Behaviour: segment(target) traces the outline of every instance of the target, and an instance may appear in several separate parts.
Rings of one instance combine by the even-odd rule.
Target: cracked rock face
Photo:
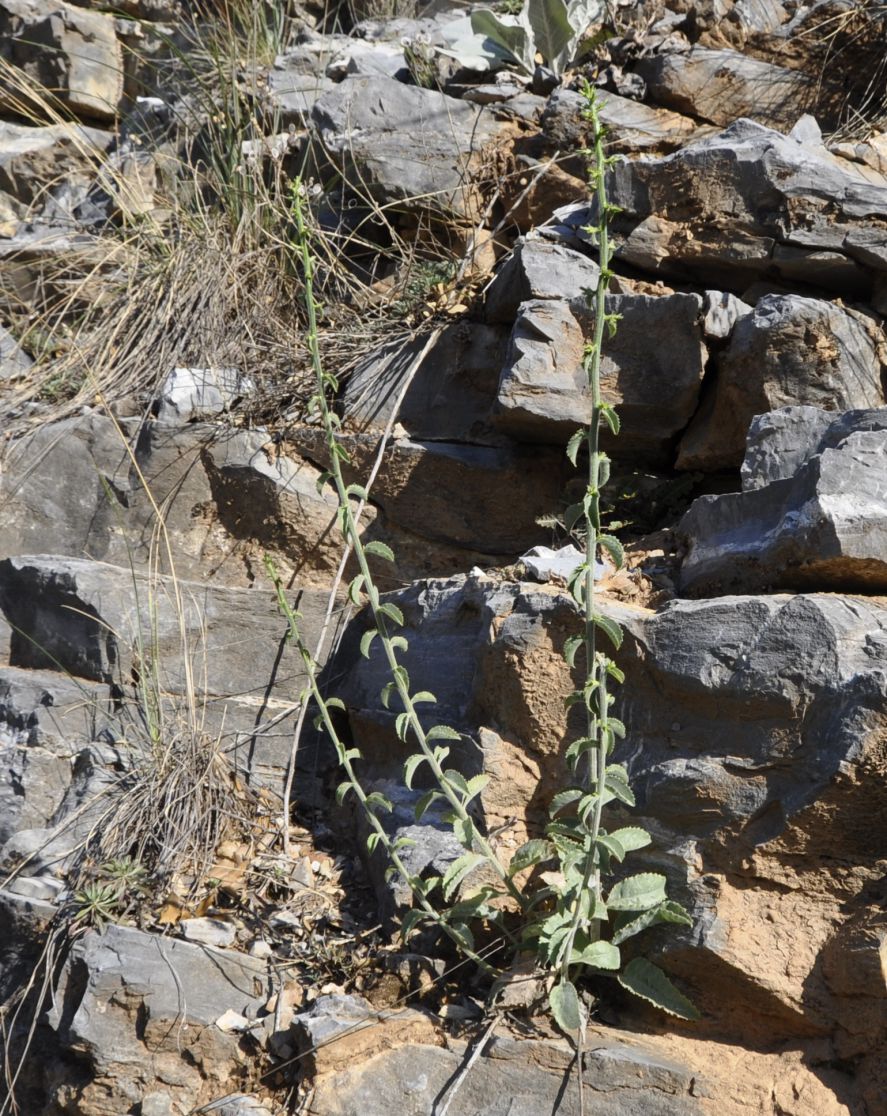
[[[789,408],[759,419],[752,431],[745,473],[745,492],[699,498],[682,519],[679,529],[688,544],[681,571],[681,588],[691,594],[809,586],[883,593],[887,584],[887,408],[835,416],[812,408]]]

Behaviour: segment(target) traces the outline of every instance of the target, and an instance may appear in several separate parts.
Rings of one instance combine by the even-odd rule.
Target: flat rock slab
[[[469,179],[469,170],[477,167],[482,150],[501,127],[478,107],[431,90],[410,86],[386,77],[350,77],[317,100],[311,112],[311,127],[331,160],[340,168],[349,184],[360,193],[368,192],[380,203],[396,203],[400,208],[470,217],[476,203]]]
[[[740,493],[700,497],[682,519],[678,531],[688,542],[680,578],[681,590],[694,595],[793,587],[884,593],[887,589],[887,410],[851,413],[857,422],[844,415],[823,428],[812,446],[800,447],[791,456],[796,472]],[[762,467],[773,473],[767,458]]]
[[[747,429],[753,417],[790,404],[808,405],[834,411],[880,406],[884,401],[883,375],[887,364],[887,337],[874,319],[826,301],[793,295],[767,295],[760,299],[753,310],[737,320],[725,351],[719,355],[713,393],[694,419],[681,442],[676,467],[709,471],[739,466],[744,455]]]
[[[216,949],[113,924],[100,933],[91,931],[75,942],[61,972],[48,1024],[57,1034],[62,1053],[72,1052],[89,1066],[88,1079],[78,1087],[78,1104],[103,1116],[132,1109],[157,1090],[159,1081],[172,1088],[178,1105],[188,1108],[224,1095],[243,1064],[239,1035],[227,1034],[214,1024],[230,1010],[254,1021],[272,991],[266,963],[231,951]]]
[[[383,511],[386,523],[433,542],[494,556],[516,556],[541,540],[537,519],[557,507],[570,469],[563,452],[516,444],[502,438],[504,444],[492,445],[400,438],[391,441],[372,491],[372,501]],[[349,482],[363,483],[373,464],[378,447],[377,435],[344,435],[342,441],[352,458],[346,472]],[[317,462],[325,461],[325,441],[316,428],[304,427],[291,430],[289,438],[298,452]]]
[[[677,437],[687,425],[697,408],[707,354],[701,323],[702,298],[694,294],[609,296],[606,309],[623,317],[615,337],[605,345],[601,365],[603,399],[617,406],[623,426],[618,439],[604,438],[609,453],[648,464],[671,465]],[[513,330],[509,355],[501,375],[497,400],[499,429],[513,437],[540,443],[565,443],[578,427],[590,421],[591,403],[582,362],[585,345],[593,334],[593,316],[582,297],[568,302],[556,300],[532,300],[523,304]]]
[[[646,104],[605,91],[598,91],[599,115],[607,130],[608,153],[669,153],[700,135],[702,129],[697,121],[668,109]],[[582,115],[586,103],[580,94],[565,88],[559,88],[549,97],[542,119],[543,133],[551,145],[563,152],[571,152],[584,145],[588,124]]]
[[[739,291],[762,275],[780,275],[782,266],[789,266],[792,279],[863,295],[871,291],[871,272],[887,271],[887,187],[868,184],[820,146],[806,144],[744,118],[715,134],[696,141],[663,158],[645,156],[613,166],[609,182],[609,199],[623,210],[614,223],[624,239],[617,249],[617,258],[641,268]]]
[[[695,45],[689,52],[664,53],[640,60],[635,69],[646,81],[650,98],[658,104],[720,126],[729,125],[739,117],[749,117],[766,126],[788,130],[809,107],[815,94],[815,84],[806,74],[754,58],[729,49],[715,50]]]
[[[103,684],[85,684],[52,671],[26,670],[0,667],[0,846],[18,829],[46,826],[60,805],[71,783],[73,761],[79,749],[113,724],[110,688]]]
[[[233,697],[253,704],[258,715],[269,697],[296,699],[303,677],[294,657],[282,656],[286,622],[280,617],[272,590],[242,590],[136,574],[123,568],[82,559],[39,556],[11,558],[0,562],[0,606],[14,629],[9,661],[15,666],[60,669],[90,681],[128,683],[153,662],[163,685],[171,693],[186,694],[186,662],[199,697]],[[326,608],[327,594],[307,589],[300,594],[304,637],[310,646],[315,646]]]
[[[413,1116],[426,1116],[442,1101],[469,1052],[464,1043],[453,1043],[450,1049],[412,1043],[391,1049],[364,1063],[320,1080],[308,1110],[311,1116]],[[454,1102],[454,1112],[482,1113],[486,1116],[534,1116],[555,1111],[564,1116],[575,1116],[580,1110],[575,1081],[574,1054],[565,1044],[494,1037],[463,1081]],[[693,1077],[690,1069],[634,1046],[595,1041],[595,1048],[585,1055],[584,1074],[587,1105],[610,1116],[697,1116],[704,1112],[699,1101],[691,1095]]]

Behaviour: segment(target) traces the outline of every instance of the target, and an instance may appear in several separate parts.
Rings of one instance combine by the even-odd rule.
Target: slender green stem
[[[307,342],[318,389],[315,398],[326,437],[330,476],[336,489],[342,520],[343,533],[353,547],[365,592],[396,689],[420,749],[442,793],[455,815],[470,831],[473,843],[499,877],[511,898],[523,909],[528,901],[511,878],[487,840],[477,829],[469,813],[451,784],[428,739],[405,680],[392,639],[389,621],[382,610],[382,604],[354,518],[348,489],[342,473],[343,450],[337,437],[338,417],[331,411],[326,388],[336,389],[336,380],[325,372],[319,348],[313,263],[298,182],[294,197],[293,211],[296,223],[298,244],[303,268],[308,325]]]
[[[600,860],[597,842],[600,832],[604,797],[608,740],[607,726],[608,708],[606,663],[597,651],[597,627],[595,619],[595,570],[600,542],[600,491],[606,480],[602,467],[606,459],[599,448],[601,426],[604,421],[604,402],[602,397],[600,372],[604,332],[607,320],[606,300],[610,279],[611,252],[608,227],[608,206],[605,181],[606,159],[603,144],[603,133],[593,92],[587,89],[585,115],[592,127],[591,169],[590,178],[597,195],[599,267],[598,282],[593,296],[594,316],[593,337],[586,350],[584,365],[591,396],[591,416],[585,439],[588,450],[588,484],[585,516],[584,633],[587,679],[592,688],[585,701],[587,738],[590,742],[588,753],[587,786],[596,796],[591,826],[585,837],[586,855],[581,886],[574,903],[570,928],[559,953],[559,968],[563,979],[567,979],[576,936],[585,921],[583,914],[584,897],[591,888],[592,908],[600,895]],[[600,922],[592,917],[588,924],[589,937],[594,940],[600,935]]]
[[[317,677],[317,667],[313,656],[301,637],[298,615],[289,604],[279,577],[270,558],[266,557],[266,566],[274,584],[280,609],[288,624],[292,638],[302,658],[308,682],[308,689],[301,700],[306,701],[309,692],[318,708],[324,728],[335,749],[338,761],[345,774],[348,784],[360,803],[367,821],[378,836],[378,841],[384,848],[391,863],[406,883],[425,914],[445,933],[450,937],[459,949],[489,975],[497,975],[495,968],[468,946],[462,937],[446,921],[427,899],[420,881],[407,869],[377,815],[354,769],[351,754],[339,736],[331,716],[329,706],[320,689]]]

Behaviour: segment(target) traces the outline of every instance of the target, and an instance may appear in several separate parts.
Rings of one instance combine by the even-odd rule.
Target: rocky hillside
[[[885,9],[866,0],[637,0],[592,10],[585,40],[564,65],[531,50],[529,64],[472,45],[468,8],[237,2],[0,0],[0,1034],[5,1056],[0,1116],[441,1115],[513,1116],[598,1112],[613,1116],[883,1116],[887,1109],[887,81]],[[596,86],[607,138],[614,260],[607,310],[622,317],[602,352],[602,390],[622,418],[603,515],[626,548],[626,568],[597,571],[602,611],[625,628],[617,712],[629,730],[619,749],[637,804],[627,815],[655,838],[633,863],[664,876],[692,923],[650,930],[639,946],[698,1007],[696,1022],[665,1017],[597,977],[587,987],[593,1009],[580,1058],[545,1013],[512,998],[463,1080],[467,1056],[486,1027],[487,982],[429,931],[404,944],[395,935],[412,896],[366,848],[365,821],[336,800],[336,758],[302,697],[308,677],[268,571],[278,571],[327,694],[343,700],[337,731],[362,753],[363,784],[390,797],[389,833],[410,838],[410,872],[442,874],[462,850],[434,810],[417,825],[397,717],[378,700],[387,667],[378,641],[360,654],[368,618],[343,589],[353,574],[324,475],[330,449],[315,414],[296,205],[306,209],[317,275],[320,353],[335,384],[348,481],[369,487],[360,522],[385,599],[402,612],[412,686],[433,691],[463,776],[486,775],[476,816],[503,863],[544,828],[578,726],[563,701],[581,679],[562,654],[580,622],[567,583],[579,559],[563,513],[582,488],[564,446],[591,414],[583,367],[600,264],[587,178],[583,80]]]

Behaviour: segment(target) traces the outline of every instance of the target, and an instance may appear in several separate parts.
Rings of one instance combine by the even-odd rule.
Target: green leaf
[[[579,428],[570,438],[566,448],[566,454],[572,465],[576,468],[577,462],[577,457],[579,449],[588,436],[588,432],[586,428]]]
[[[459,885],[477,866],[485,861],[485,857],[479,853],[469,852],[452,862],[443,877],[442,885],[444,900],[448,903]]]
[[[479,774],[468,779],[466,784],[469,796],[469,800],[474,798],[486,788],[490,781],[490,776],[485,774]]]
[[[436,725],[429,729],[426,734],[426,739],[430,741],[438,739],[461,740],[461,734],[457,731],[446,725]]]
[[[365,808],[375,814],[378,811],[383,811],[387,813],[391,813],[393,809],[391,801],[384,795],[380,792],[372,792],[366,797],[365,804]]]
[[[397,688],[396,682],[392,681],[387,683],[386,683],[381,692],[380,697],[384,708],[388,710],[390,701],[391,695],[396,692]]]
[[[455,769],[448,769],[443,772],[446,782],[464,796],[466,796],[470,793],[467,782],[461,772]]]
[[[549,996],[549,1004],[553,1018],[558,1026],[565,1032],[570,1033],[578,1031],[582,1024],[580,1005],[577,991],[575,987],[570,981],[561,979],[553,988]]]
[[[437,700],[434,694],[428,691],[418,691],[412,698],[413,704],[426,703],[436,703]]]
[[[393,621],[397,626],[404,626],[404,618],[402,612],[399,607],[391,602],[385,602],[379,605],[378,611]]]
[[[387,545],[377,540],[373,540],[364,544],[364,552],[369,555],[376,555],[391,563],[395,563],[395,556],[393,550]]]
[[[412,790],[412,781],[415,775],[416,771],[427,758],[422,754],[418,753],[409,756],[405,762],[404,767],[404,779],[405,785]]]
[[[363,501],[367,500],[367,493],[365,488],[358,484],[349,484],[346,489],[346,496]]]
[[[564,789],[553,796],[549,808],[549,815],[552,817],[556,816],[562,809],[581,798],[583,793],[580,788],[573,787]]]
[[[378,634],[377,629],[371,628],[366,631],[361,638],[360,645],[360,653],[365,658],[370,658],[370,648],[373,640]]]
[[[594,613],[592,617],[594,624],[604,632],[613,644],[617,650],[621,647],[623,636],[621,627],[615,621],[610,618],[598,613]]]
[[[636,804],[635,797],[628,783],[614,775],[608,774],[605,779],[605,786],[612,796],[627,805],[632,806]]]
[[[563,656],[568,666],[573,667],[575,664],[575,658],[578,651],[584,644],[584,637],[580,635],[576,635],[567,638],[564,643]]]
[[[624,988],[670,1014],[689,1020],[696,1020],[700,1018],[700,1014],[690,1000],[682,994],[659,968],[644,958],[637,957],[631,960],[617,979]]]
[[[604,848],[620,862],[625,858],[626,851],[617,838],[613,835],[598,835],[597,844]]]
[[[439,791],[433,790],[429,790],[418,800],[414,808],[414,816],[416,821],[419,822],[433,802],[443,797]]]
[[[512,856],[508,869],[508,876],[512,877],[522,870],[550,859],[554,856],[554,848],[550,841],[542,839],[531,839],[518,848]]]
[[[408,650],[409,646],[408,640],[402,635],[395,635],[390,637],[390,645],[395,650],[400,650],[405,652]]]
[[[641,827],[627,827],[618,830],[609,835],[613,838],[616,839],[626,852],[634,851],[648,846],[651,842],[651,838],[649,833]]]
[[[364,574],[360,573],[353,578],[349,585],[348,592],[349,599],[360,608],[363,603],[360,596],[361,589],[365,580]]]
[[[570,959],[571,964],[582,964],[609,971],[618,971],[621,965],[621,958],[619,949],[610,942],[600,940],[590,944],[580,951],[573,953]]]
[[[527,15],[533,34],[535,49],[541,53],[545,62],[555,73],[560,74],[564,63],[567,59],[562,57],[573,39],[574,31],[569,19],[566,5],[563,0],[528,0],[526,7]]]
[[[400,937],[405,944],[420,922],[427,916],[423,910],[418,908],[414,908],[406,912],[402,920],[400,930]]]
[[[530,73],[532,68],[528,63],[528,48],[526,32],[522,26],[502,22],[493,11],[486,9],[480,9],[470,13],[471,28],[476,34],[489,39],[508,54],[525,69]]]
[[[642,911],[656,906],[666,899],[665,889],[666,885],[666,877],[658,873],[641,873],[618,882],[611,890],[606,901],[609,909],[624,911]]]
[[[395,724],[396,730],[396,734],[401,741],[405,741],[407,733],[411,725],[411,715],[407,712],[402,712],[397,715]]]
[[[468,849],[472,848],[474,837],[474,827],[470,818],[466,818],[462,819],[457,817],[452,822],[453,830],[456,837],[462,846]]]
[[[346,780],[338,785],[335,796],[337,805],[341,806],[348,794],[354,790],[352,783]]]
[[[609,553],[617,570],[621,569],[625,563],[624,549],[620,541],[615,536],[607,534],[601,534],[597,536],[597,543]]]

